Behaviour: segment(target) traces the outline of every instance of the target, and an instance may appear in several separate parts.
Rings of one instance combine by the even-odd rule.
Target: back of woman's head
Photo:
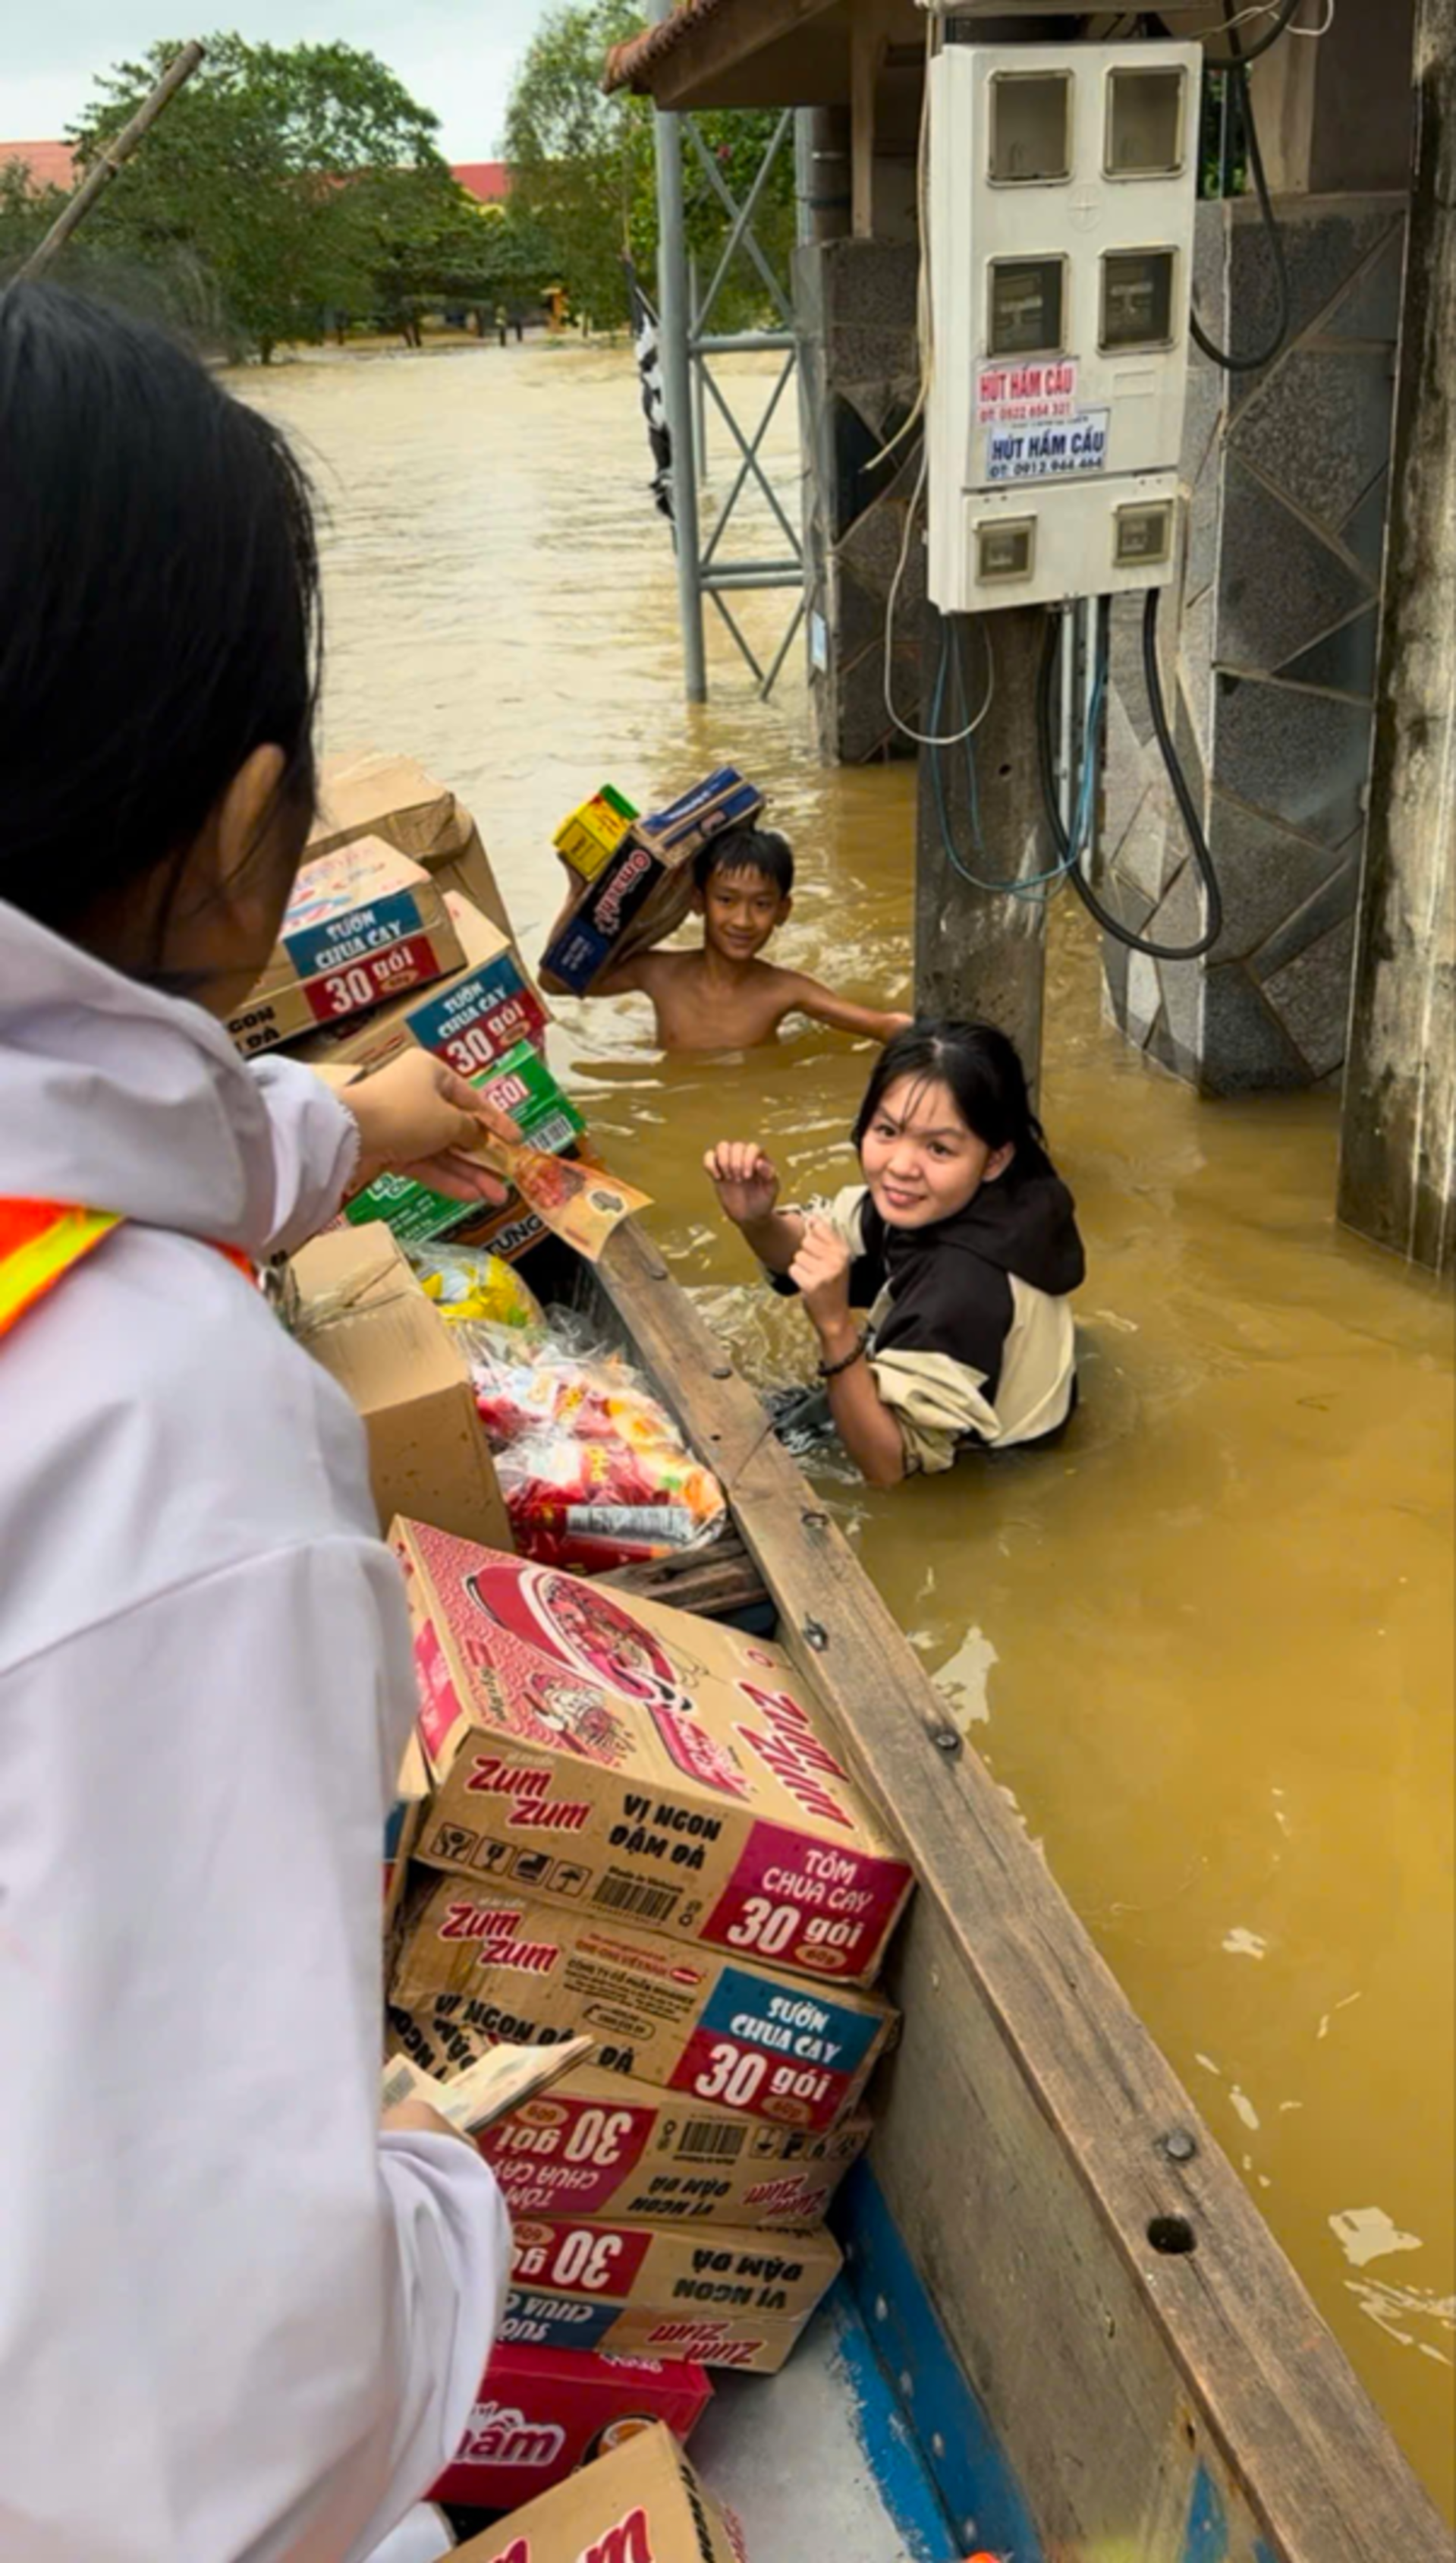
[[[227,394],[195,358],[155,327],[48,285],[18,283],[0,292],[0,897],[66,931],[168,859],[180,862],[246,760],[265,744],[283,751],[283,793],[306,825],[313,798],[312,724],[317,645],[317,565],[307,486],[280,434]]]
[[[886,1044],[874,1068],[851,1134],[857,1149],[888,1092],[905,1080],[946,1084],[966,1125],[993,1151],[1009,1143],[1015,1151],[1002,1181],[1051,1170],[1041,1125],[1032,1109],[1023,1066],[1014,1045],[1002,1032],[988,1024],[950,1020],[916,1021]]]

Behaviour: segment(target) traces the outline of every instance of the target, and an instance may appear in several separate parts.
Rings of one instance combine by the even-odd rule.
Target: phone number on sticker
[[[993,428],[987,436],[986,477],[989,484],[1020,482],[1104,471],[1108,465],[1108,410],[1081,413],[1071,419],[1034,425]]]

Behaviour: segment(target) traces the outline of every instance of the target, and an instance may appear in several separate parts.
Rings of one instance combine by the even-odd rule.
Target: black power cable
[[[1084,874],[1080,860],[1069,864],[1068,877],[1074,889],[1101,929],[1127,948],[1156,960],[1190,961],[1210,951],[1223,929],[1223,906],[1220,887],[1198,815],[1182,768],[1167,717],[1157,654],[1159,588],[1148,590],[1143,621],[1143,663],[1150,710],[1158,743],[1207,898],[1207,921],[1200,938],[1185,946],[1163,944],[1137,934],[1102,904]],[[1039,769],[1043,798],[1059,859],[1067,863],[1071,848],[1058,805],[1051,712],[1061,617],[1050,615],[1038,674],[1036,711]],[[1105,677],[1109,652],[1109,602],[1098,600],[1098,664]],[[1089,740],[1087,754],[1095,753],[1095,741]]]
[[[1280,354],[1288,334],[1291,314],[1291,296],[1284,245],[1270,197],[1247,76],[1247,66],[1275,42],[1288,25],[1300,0],[1287,0],[1270,31],[1245,53],[1239,42],[1231,0],[1221,0],[1231,51],[1228,63],[1207,66],[1228,73],[1233,105],[1247,144],[1249,166],[1274,269],[1277,308],[1276,323],[1264,347],[1240,356],[1219,348],[1205,332],[1191,306],[1188,325],[1195,344],[1210,361],[1226,372],[1241,373],[1260,369]]]
[[[1240,42],[1234,29],[1234,12],[1226,0],[1223,14],[1230,41],[1230,56],[1222,62],[1205,57],[1205,70],[1222,71],[1244,67],[1257,60],[1274,46],[1290,27],[1301,0],[1283,0],[1274,15],[1270,26],[1260,38],[1246,48]]]

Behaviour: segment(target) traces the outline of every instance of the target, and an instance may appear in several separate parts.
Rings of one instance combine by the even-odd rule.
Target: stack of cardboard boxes
[[[871,1987],[912,1882],[908,1865],[839,1763],[785,1656],[764,1642],[404,1520],[394,1530],[410,1593],[429,1790],[390,1970],[392,2036],[428,2070],[446,2079],[498,2039],[539,2045],[587,2030],[599,2040],[596,2060],[481,2139],[514,2213],[516,2252],[505,2341],[544,2350],[578,2347],[773,2373],[784,2362],[839,2267],[823,2213],[870,2131],[860,2097],[895,2017]]]
[[[274,952],[257,987],[229,1025],[236,1044],[248,1057],[282,1046],[309,1065],[371,1069],[415,1045],[435,1054],[501,1103],[536,1147],[555,1153],[576,1149],[582,1117],[558,1086],[545,1060],[546,1011],[515,946],[507,913],[477,830],[453,793],[408,759],[370,754],[324,770],[320,811]],[[356,1226],[381,1221],[403,1240],[420,1243],[462,1234],[513,1259],[540,1240],[541,1226],[517,1200],[489,1217],[399,1176],[386,1176],[350,1203],[347,1216]]]

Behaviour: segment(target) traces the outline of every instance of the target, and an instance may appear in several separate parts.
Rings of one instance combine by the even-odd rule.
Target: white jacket
[[[247,1069],[201,1010],[141,989],[0,903],[0,1193],[119,1210],[129,1219],[0,1340],[0,2554],[16,2563],[333,2563],[365,2555],[455,2453],[502,2304],[509,2235],[492,2175],[456,2140],[378,2134],[382,1827],[413,1710],[412,1671],[401,1577],[376,1532],[358,1419],[210,1239],[264,1252],[300,1243],[333,1213],[354,1158],[352,1118],[308,1072],[280,1063]]]

